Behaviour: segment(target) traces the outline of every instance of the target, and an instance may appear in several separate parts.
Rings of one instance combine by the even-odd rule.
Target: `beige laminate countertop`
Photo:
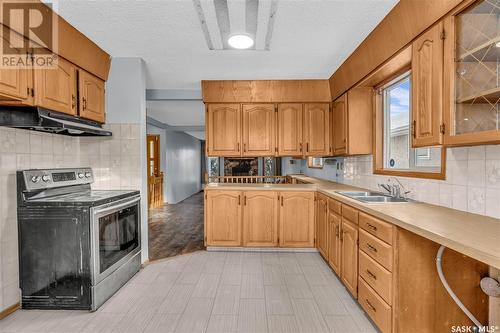
[[[368,191],[365,189],[301,175],[290,175],[294,178],[311,184],[214,184],[206,186],[206,189],[245,190],[310,191],[317,191],[369,214],[389,222],[423,237],[462,253],[496,268],[500,268],[500,220],[493,218],[420,202],[394,203],[364,203],[336,193],[336,191],[351,191],[355,190]]]

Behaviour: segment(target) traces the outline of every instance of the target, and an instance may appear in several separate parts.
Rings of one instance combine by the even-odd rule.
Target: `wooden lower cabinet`
[[[387,304],[383,300],[361,277],[359,280],[359,287],[358,302],[376,324],[382,333],[390,333],[392,330],[392,308]],[[403,331],[406,332],[424,332],[416,330],[414,331]]]
[[[358,227],[344,218],[342,218],[341,237],[342,242],[341,249],[341,279],[351,294],[357,299],[358,268]]]
[[[340,237],[341,227],[341,217],[331,210],[329,210],[328,217],[328,262],[332,269],[340,276],[341,272],[341,241]]]
[[[206,194],[206,214],[205,218],[206,228],[206,243],[210,246],[241,246],[241,232],[242,216],[241,199],[242,195],[240,191],[212,190]]]
[[[315,192],[290,191],[280,193],[280,240],[279,245],[282,247],[314,247],[314,228],[315,224],[314,215],[315,211],[314,198]]]
[[[318,194],[316,200],[316,212],[315,216],[316,218],[316,245],[320,253],[324,258],[328,260],[328,202],[327,197],[321,194]]]
[[[243,246],[256,247],[273,247],[278,246],[278,193],[273,191],[245,191],[243,199]]]

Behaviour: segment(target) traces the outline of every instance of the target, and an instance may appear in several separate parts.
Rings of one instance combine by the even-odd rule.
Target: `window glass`
[[[440,171],[441,165],[441,147],[418,148],[416,149],[411,148],[411,98],[410,94],[411,90],[411,74],[408,72],[382,87],[379,93],[383,94],[382,98],[384,117],[384,169],[407,170],[430,172]]]

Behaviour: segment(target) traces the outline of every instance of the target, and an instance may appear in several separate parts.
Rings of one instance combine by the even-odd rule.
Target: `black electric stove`
[[[140,191],[107,190],[91,190],[93,175],[91,168],[27,170],[17,172],[17,188],[18,210],[20,281],[23,308],[52,309],[82,309],[95,310],[103,303],[139,270],[141,262],[140,253]]]

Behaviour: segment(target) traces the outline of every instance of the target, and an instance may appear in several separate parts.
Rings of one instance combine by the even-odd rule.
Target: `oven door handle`
[[[124,202],[117,205],[112,205],[106,208],[101,208],[97,207],[93,210],[94,215],[105,213],[111,211],[115,211],[120,210],[120,209],[131,205],[136,203],[140,201],[140,196],[137,196],[130,200]]]

